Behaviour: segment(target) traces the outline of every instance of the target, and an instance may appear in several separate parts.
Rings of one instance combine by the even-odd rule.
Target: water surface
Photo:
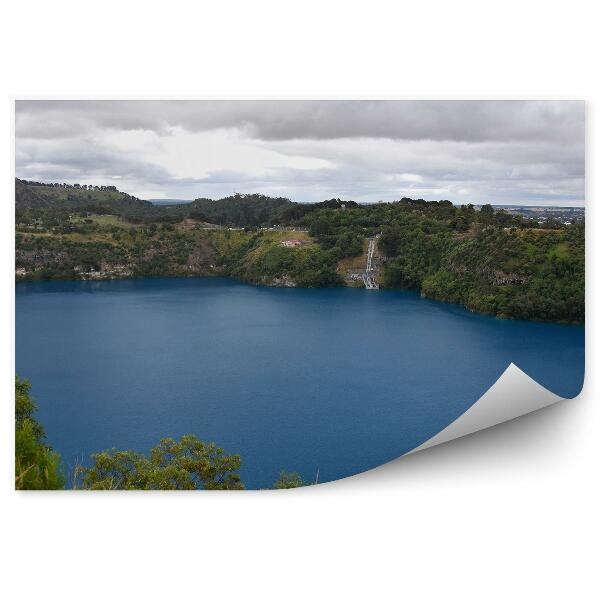
[[[69,468],[78,460],[87,462],[90,453],[114,447],[145,452],[163,437],[193,433],[243,457],[242,479],[251,488],[271,486],[281,469],[300,472],[306,479],[332,480],[377,466],[406,452],[440,431],[476,401],[512,362],[550,390],[562,396],[575,397],[582,386],[584,365],[584,329],[580,327],[504,320],[473,314],[461,307],[422,299],[413,292],[346,289],[278,289],[249,286],[225,279],[148,279],[142,280],[91,282],[39,282],[16,285],[16,365],[19,376],[29,379],[49,441],[60,452]]]

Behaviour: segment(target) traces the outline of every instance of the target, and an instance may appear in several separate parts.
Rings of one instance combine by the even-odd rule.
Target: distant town
[[[537,206],[501,205],[493,205],[495,210],[503,210],[511,214],[520,216],[524,218],[531,219],[540,224],[551,222],[558,222],[565,225],[569,225],[576,222],[584,220],[585,216],[585,207],[559,207]]]

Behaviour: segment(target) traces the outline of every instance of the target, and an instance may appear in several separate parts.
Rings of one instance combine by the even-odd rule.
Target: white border
[[[5,445],[12,436],[12,340],[5,332],[12,328],[12,204],[3,204],[2,226],[3,336],[1,436],[5,450],[0,454],[2,591],[6,597],[80,598],[134,597],[159,598],[182,596],[288,598],[534,598],[597,597],[598,479],[600,384],[594,366],[599,331],[590,296],[598,297],[597,277],[588,266],[587,370],[585,390],[580,397],[492,429],[405,458],[355,478],[292,493],[227,495],[128,495],[16,494],[7,489],[12,462]],[[140,4],[108,0],[100,7],[59,0],[53,3],[31,2],[6,6],[0,43],[4,64],[3,161],[7,175],[11,163],[10,96],[99,97],[198,97],[330,97],[495,98],[574,97],[588,100],[587,233],[600,228],[595,209],[595,150],[599,127],[594,114],[600,104],[595,59],[599,51],[591,5],[575,0],[566,5],[508,0],[499,5],[459,0],[451,3],[319,2],[256,2]],[[595,236],[587,235],[588,265],[597,265],[600,258]],[[2,188],[10,199],[13,187],[12,172]]]

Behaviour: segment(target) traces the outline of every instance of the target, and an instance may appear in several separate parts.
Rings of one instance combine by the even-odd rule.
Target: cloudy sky
[[[38,181],[113,185],[140,198],[219,198],[235,192],[285,196],[296,201],[319,201],[333,197],[362,201],[395,200],[405,196],[462,203],[582,205],[584,200],[584,103],[572,101],[82,101],[16,101],[16,176]]]

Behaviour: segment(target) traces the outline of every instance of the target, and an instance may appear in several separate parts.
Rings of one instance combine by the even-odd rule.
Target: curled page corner
[[[538,383],[512,362],[487,392],[465,412],[444,429],[406,454],[411,454],[493,426],[510,420],[553,404],[564,399],[551,392]]]

